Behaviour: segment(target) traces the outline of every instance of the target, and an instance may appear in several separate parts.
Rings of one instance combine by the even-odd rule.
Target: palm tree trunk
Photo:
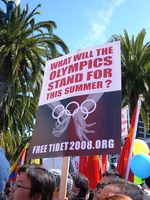
[[[7,91],[7,83],[5,82],[0,81],[0,133],[3,128],[4,116],[4,111],[3,107],[4,97]]]

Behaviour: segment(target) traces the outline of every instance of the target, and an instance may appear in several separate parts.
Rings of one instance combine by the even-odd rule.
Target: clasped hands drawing
[[[103,95],[103,93],[100,93],[96,94],[91,94],[86,98],[87,99],[80,104],[82,105],[79,105],[79,103],[75,101],[69,102],[65,108],[64,105],[62,105],[60,101],[54,102],[47,105],[52,109],[52,116],[55,120],[56,119],[55,127],[53,129],[52,134],[56,137],[61,137],[62,135],[67,129],[70,123],[71,119],[72,118],[73,118],[75,126],[75,131],[80,141],[86,140],[84,141],[89,141],[88,137],[87,135],[96,131],[89,129],[88,131],[88,128],[93,126],[97,123],[96,122],[90,123],[91,124],[86,123],[86,120],[91,113],[95,111],[96,107],[96,104],[100,99]],[[72,106],[76,107],[75,108],[73,112],[70,111],[70,107]]]

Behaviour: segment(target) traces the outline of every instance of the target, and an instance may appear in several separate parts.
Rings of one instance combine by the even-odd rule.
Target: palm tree
[[[0,18],[0,89],[0,142],[2,146],[6,148],[5,141],[11,140],[12,144],[15,143],[17,135],[20,138],[21,135],[25,136],[32,131],[37,105],[41,88],[42,79],[45,60],[54,58],[69,52],[68,48],[64,42],[57,36],[53,32],[54,28],[56,28],[55,22],[51,21],[39,22],[35,23],[35,16],[40,14],[37,10],[40,6],[39,4],[33,11],[29,13],[28,4],[25,9],[21,10],[19,6],[12,14],[11,18],[6,27]]]
[[[142,29],[138,34],[136,38],[135,39],[133,34],[130,39],[129,36],[126,30],[124,32],[124,36],[119,35],[121,36],[116,35],[112,36],[112,40],[120,40],[121,44],[121,57],[122,79],[122,106],[124,106],[128,104],[130,107],[130,114],[132,117],[134,109],[136,105],[139,94],[143,94],[145,98],[145,100],[142,104],[141,111],[140,113],[145,127],[148,132],[149,128],[149,125],[147,113],[150,109],[150,55],[150,42],[145,43],[144,45],[144,41],[146,34],[146,33],[145,29]]]
[[[6,156],[9,161],[11,165],[15,162],[19,155],[22,150],[26,144],[30,142],[31,136],[27,135],[28,136],[14,135],[12,136],[14,137],[10,137],[10,134],[6,132],[5,133],[1,139],[1,145],[5,150]],[[2,136],[2,133],[1,134]]]
[[[124,32],[124,36],[116,36],[115,34],[114,38],[121,41],[121,57],[122,79],[122,92],[123,102],[122,100],[123,105],[129,104],[130,106],[131,114],[132,114],[136,104],[138,97],[139,94],[143,94],[145,98],[145,108],[149,109],[150,107],[150,100],[149,96],[150,86],[150,42],[145,43],[144,45],[144,41],[146,33],[145,29],[142,29],[134,40],[134,35],[132,35],[131,40],[126,30]]]

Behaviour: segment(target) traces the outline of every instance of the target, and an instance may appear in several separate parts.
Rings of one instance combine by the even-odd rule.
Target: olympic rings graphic
[[[66,107],[66,110],[65,111],[68,116],[73,116],[74,118],[74,115],[78,112],[80,107],[78,102],[74,101],[70,102]],[[72,104],[76,104],[77,106],[77,107],[73,112],[72,114],[70,111],[69,109],[68,111],[68,107]]]
[[[87,99],[83,102],[82,103],[80,107],[80,109],[82,112],[83,113],[87,115],[83,118],[86,119],[90,113],[94,112],[94,111],[96,108],[96,102],[94,100],[90,99]],[[83,105],[88,102],[89,102],[93,103],[93,109],[89,110]],[[86,111],[84,111],[85,108]]]
[[[61,105],[57,105],[54,109],[53,108],[52,115],[55,120],[56,118],[59,124],[61,123],[60,120],[61,116],[62,117],[65,112],[65,110],[64,106],[60,104]],[[55,112],[57,109],[61,109],[62,107],[62,110],[57,117],[56,115],[55,117]]]
[[[57,119],[57,121],[60,125],[61,121],[60,120],[64,114],[68,116],[70,116],[74,117],[76,113],[77,114],[80,110],[84,115],[84,119],[85,119],[89,116],[88,115],[95,111],[96,107],[96,102],[92,99],[86,99],[80,106],[79,103],[75,101],[70,102],[65,108],[64,106],[60,104],[55,107],[52,112],[52,117],[55,119]],[[77,106],[76,107],[72,113],[69,109],[69,107],[73,105]],[[55,112],[56,113],[58,113],[58,112],[55,111],[59,109],[59,114],[56,116]]]

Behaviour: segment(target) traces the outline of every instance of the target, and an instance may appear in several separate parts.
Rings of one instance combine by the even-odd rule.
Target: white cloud
[[[105,3],[105,7],[99,11],[95,12],[96,11],[91,12],[89,26],[89,33],[83,38],[82,42],[80,42],[79,48],[88,47],[93,45],[102,43],[106,42],[109,38],[105,38],[106,33],[105,35],[106,30],[111,22],[111,20],[114,14],[118,7],[122,5],[125,1],[126,0],[112,0],[106,5]]]

